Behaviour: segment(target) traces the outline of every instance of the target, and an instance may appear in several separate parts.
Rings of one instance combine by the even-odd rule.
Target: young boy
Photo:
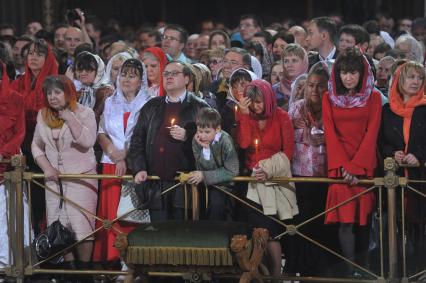
[[[221,116],[215,109],[209,108],[204,108],[199,111],[196,121],[197,127],[197,132],[193,138],[192,147],[195,159],[197,171],[190,172],[188,183],[199,185],[202,181],[206,186],[220,184],[226,183],[231,181],[233,177],[238,175],[239,171],[239,162],[232,138],[226,132],[221,130]],[[230,201],[228,196],[224,193],[214,188],[208,189],[208,205],[206,213],[207,219],[214,220],[225,220],[229,219]]]

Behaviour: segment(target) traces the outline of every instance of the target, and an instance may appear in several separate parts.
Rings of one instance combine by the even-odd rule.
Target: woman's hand
[[[268,179],[268,175],[259,167],[255,169],[254,168],[255,174],[255,178],[260,181],[264,181]]]
[[[127,170],[126,164],[124,160],[120,160],[122,161],[119,161],[116,165],[115,175],[120,176],[126,175],[125,174]]]
[[[315,146],[317,146],[321,145],[325,143],[325,140],[324,135],[320,134],[316,135],[311,135],[312,144]]]
[[[134,180],[134,182],[137,184],[139,184],[145,181],[146,181],[148,176],[147,171],[140,171],[135,175]]]
[[[201,171],[194,171],[189,173],[188,183],[197,185],[203,181],[204,179],[204,177]]]
[[[352,185],[356,185],[359,181],[359,180],[355,175],[351,174],[348,172],[343,168],[342,169],[342,175],[344,179],[348,184]]]
[[[170,129],[170,133],[173,138],[180,141],[185,141],[186,139],[186,130],[183,128],[177,125],[173,125]]]
[[[405,153],[404,152],[400,150],[401,151],[395,151],[394,156],[395,161],[401,164],[401,162],[402,164],[405,157]]]
[[[249,107],[251,103],[251,99],[248,97],[243,97],[239,102],[238,104],[239,110],[242,114],[249,114]]]
[[[410,153],[406,155],[405,156],[402,161],[404,163],[415,166],[420,164],[419,163],[418,159],[412,154]]]
[[[307,127],[307,123],[304,119],[300,118],[297,118],[293,120],[294,129],[295,128],[305,128]]]
[[[73,112],[68,108],[64,108],[64,109],[58,111],[59,117],[60,118],[64,120],[66,122],[70,121],[70,120],[75,118],[75,116]]]
[[[114,148],[114,149],[109,151],[108,154],[108,155],[113,162],[117,164],[118,162],[123,161],[126,157],[126,151],[125,149],[119,150]]]
[[[54,181],[58,182],[59,180],[59,176],[60,172],[55,168],[51,166],[49,167],[51,168],[46,169],[44,172],[45,177],[45,181]]]

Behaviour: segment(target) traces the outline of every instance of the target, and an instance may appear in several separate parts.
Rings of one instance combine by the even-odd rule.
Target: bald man
[[[289,29],[289,33],[293,35],[295,39],[295,43],[297,43],[299,44],[306,49],[308,48],[306,41],[307,33],[305,29],[303,27],[299,26],[293,26]]]

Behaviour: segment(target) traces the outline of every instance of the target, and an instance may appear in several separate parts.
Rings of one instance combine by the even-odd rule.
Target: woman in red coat
[[[333,67],[329,83],[329,90],[323,97],[323,120],[327,150],[328,170],[328,176],[334,178],[343,177],[347,184],[333,184],[329,186],[326,208],[331,208],[364,191],[366,188],[357,184],[359,178],[372,177],[376,164],[376,146],[381,117],[381,98],[379,93],[374,90],[374,78],[367,60],[356,48],[352,48],[339,55]],[[339,239],[344,256],[350,260],[355,262],[355,231],[360,232],[357,238],[361,244],[356,250],[366,252],[368,245],[368,218],[374,207],[374,195],[370,192],[326,214],[326,223],[340,223],[339,230]],[[354,273],[352,265],[348,272]],[[358,225],[358,229],[354,229],[354,225]]]
[[[0,61],[0,139],[0,160],[5,159],[9,159],[12,155],[20,153],[20,148],[24,138],[25,132],[25,120],[22,95],[10,89],[9,84],[9,79],[6,72],[6,66]],[[9,243],[8,232],[7,209],[7,194],[5,191],[5,186],[0,183],[0,268],[4,268],[5,266],[10,264],[9,259]],[[2,174],[6,171],[11,170],[7,164],[0,164],[0,173]],[[25,219],[25,231],[28,231],[27,222],[28,219]],[[28,245],[28,234],[25,238],[26,242],[25,245]],[[26,203],[24,203],[24,208],[27,209]]]
[[[291,120],[286,112],[277,106],[275,95],[269,82],[262,80],[254,80],[246,86],[244,93],[245,97],[240,100],[238,105],[240,110],[237,115],[238,133],[238,143],[241,148],[246,150],[246,169],[255,171],[254,176],[259,180],[265,180],[273,176],[268,176],[259,165],[259,161],[269,159],[276,154],[282,152],[288,160],[291,160],[294,149],[294,132]],[[268,243],[267,248],[267,255],[271,274],[275,276],[280,275],[281,269],[281,246],[279,241],[272,239],[284,231],[283,227],[270,219],[264,215],[252,210],[248,210],[248,221],[257,227],[263,227],[268,229],[272,238]],[[253,205],[265,212],[264,203],[260,203],[253,202]],[[274,215],[267,213],[279,219],[278,213]],[[296,203],[293,207],[297,207]]]

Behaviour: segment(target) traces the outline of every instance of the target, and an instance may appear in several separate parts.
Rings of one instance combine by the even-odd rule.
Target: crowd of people
[[[189,172],[188,182],[206,190],[208,204],[200,217],[213,221],[243,221],[269,230],[271,236],[265,257],[271,274],[323,275],[326,267],[333,263],[321,249],[295,236],[279,237],[285,229],[270,217],[288,224],[298,224],[357,195],[361,196],[328,212],[300,231],[342,253],[346,258],[365,267],[370,267],[372,217],[379,203],[373,192],[368,192],[358,180],[381,175],[381,163],[387,156],[412,167],[398,172],[410,178],[424,179],[423,166],[426,160],[426,123],[425,70],[424,66],[426,18],[401,19],[396,29],[389,24],[394,22],[384,16],[361,25],[345,24],[340,17],[320,17],[307,20],[298,25],[290,21],[264,26],[256,15],[241,15],[239,26],[232,30],[209,20],[203,21],[199,33],[190,35],[178,24],[143,25],[138,31],[120,31],[118,24],[103,31],[98,18],[86,18],[81,9],[75,9],[74,17],[46,32],[40,23],[30,23],[24,35],[17,35],[12,25],[0,24],[0,129],[0,160],[22,152],[27,158],[28,171],[45,173],[45,185],[72,201],[59,204],[57,194],[34,189],[31,201],[33,228],[36,235],[57,219],[70,229],[81,242],[74,250],[66,254],[60,264],[62,268],[91,268],[94,264],[126,270],[114,243],[117,231],[129,233],[139,225],[119,220],[110,231],[102,229],[91,237],[85,237],[103,224],[89,215],[111,220],[116,219],[122,186],[121,179],[103,179],[60,180],[59,174],[133,174],[139,199],[148,209],[150,222],[185,218],[185,202],[183,190],[164,191],[175,185],[176,172]],[[422,198],[407,193],[405,201],[406,215],[413,255],[410,269],[420,267],[423,248],[426,215]],[[271,177],[339,177],[345,182],[337,184],[311,183],[279,184],[267,182]],[[245,207],[214,188],[214,184],[244,199],[263,213]],[[9,265],[7,237],[1,237],[0,265]],[[345,265],[342,274],[354,277],[364,276],[351,265]],[[234,176],[252,176],[260,182],[232,183]],[[65,277],[63,282],[92,282],[90,276]],[[6,224],[6,204],[2,200],[0,222]],[[7,235],[7,225],[2,225],[0,235]],[[161,177],[161,181],[149,180],[152,175]],[[9,169],[1,165],[1,173]],[[282,271],[282,256],[286,264]],[[80,210],[72,202],[85,209]]]

